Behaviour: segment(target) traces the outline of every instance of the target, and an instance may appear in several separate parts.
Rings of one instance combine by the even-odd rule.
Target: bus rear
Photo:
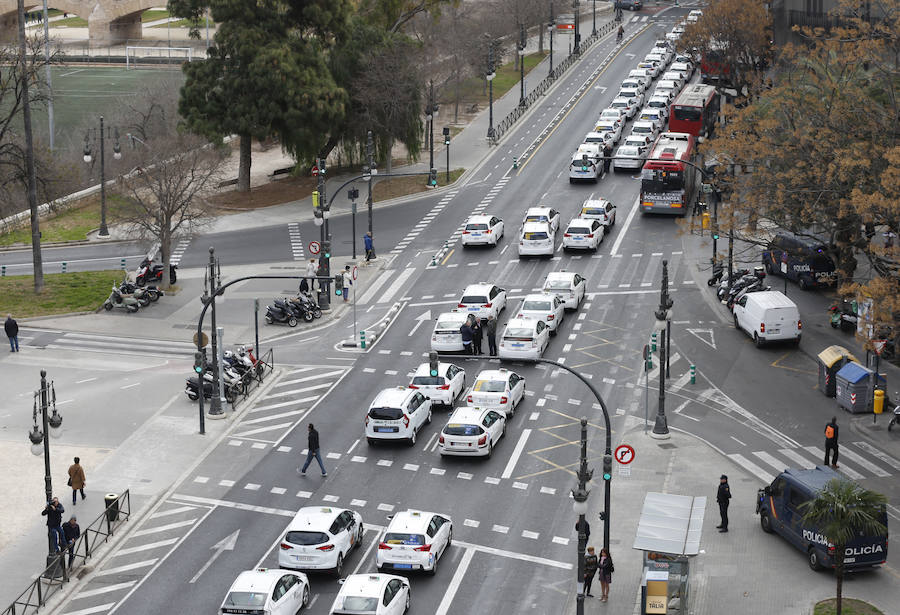
[[[696,137],[707,137],[712,135],[718,117],[719,107],[719,98],[713,85],[691,84],[682,91],[670,107],[669,126],[670,131],[688,133]]]
[[[658,137],[641,173],[640,212],[647,213],[685,215],[696,190],[696,172],[692,164],[694,156],[694,137],[688,133],[665,132]]]

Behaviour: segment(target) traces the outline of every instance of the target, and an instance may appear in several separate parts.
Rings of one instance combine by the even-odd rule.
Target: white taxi
[[[583,143],[587,144],[592,143],[598,144],[602,147],[607,144],[612,144],[615,134],[608,132],[597,132],[593,131],[586,134]]]
[[[602,167],[599,161],[595,157],[579,148],[579,151],[574,153],[569,168],[569,182],[574,183],[577,181],[588,181],[597,182],[602,175]],[[590,144],[582,144],[583,147]]]
[[[558,211],[549,207],[536,206],[527,209],[522,223],[537,222],[544,222],[550,225],[554,233],[558,230],[560,222],[560,216]]]
[[[694,23],[698,22],[700,18],[703,14],[703,11],[699,9],[695,9],[690,11],[686,19],[687,23]]]
[[[621,138],[622,130],[622,120],[605,118],[600,117],[595,123],[595,132],[607,133],[611,133],[613,137],[611,141],[616,142]]]
[[[505,433],[506,418],[496,410],[473,407],[458,407],[451,415],[445,427],[441,431],[438,442],[438,449],[441,456],[482,456],[490,458],[495,447]]]
[[[525,379],[514,371],[504,369],[484,370],[478,374],[466,397],[467,405],[471,407],[478,407],[502,410],[507,418],[512,417],[518,404],[525,398]]]
[[[331,570],[340,578],[345,559],[350,552],[361,544],[364,532],[362,518],[358,512],[330,506],[314,506],[301,508],[289,524],[281,541],[278,556],[278,564],[281,568],[303,570]]]
[[[526,222],[522,228],[519,240],[518,251],[519,256],[553,256],[555,248],[555,231],[550,225],[544,222]]]
[[[643,106],[645,96],[643,92],[635,88],[630,88],[622,87],[616,96],[618,98],[626,98],[634,101],[635,107],[634,111],[636,112],[639,108]],[[633,117],[634,113],[630,116]]]
[[[535,318],[544,321],[550,329],[551,335],[555,335],[560,325],[564,319],[565,313],[564,303],[557,295],[550,293],[533,293],[525,296],[516,311],[516,316],[531,318]]]
[[[634,170],[641,170],[648,154],[649,147],[641,147],[626,145],[622,145],[616,150],[612,164],[613,170],[617,171],[621,169]]]
[[[368,444],[372,445],[381,440],[389,441],[404,440],[411,446],[415,444],[418,432],[432,420],[432,402],[420,392],[403,386],[391,387],[378,393],[368,409],[365,420],[365,433]]]
[[[632,118],[638,110],[637,101],[628,98],[620,97],[616,97],[610,104],[611,109],[612,108],[621,110],[625,117],[628,119]]]
[[[571,310],[577,310],[585,295],[586,283],[585,279],[576,273],[563,270],[562,271],[552,272],[548,274],[543,286],[544,291],[557,294],[564,301],[566,309]]]
[[[498,320],[500,312],[506,308],[507,295],[506,290],[491,284],[481,283],[467,286],[457,305],[458,309],[472,315],[479,320],[493,316]]]
[[[438,314],[431,338],[431,350],[438,352],[459,352],[464,350],[460,329],[468,317],[468,312],[463,312],[455,311]]]
[[[562,245],[564,251],[573,250],[590,250],[596,252],[603,238],[606,228],[595,219],[575,218],[569,222],[569,223],[564,233]]]
[[[667,70],[661,77],[661,81],[671,81],[675,83],[680,91],[683,87],[686,81],[686,75],[679,71],[675,70]]]
[[[659,61],[645,60],[637,64],[638,68],[648,71],[651,78],[654,79],[659,75],[661,71],[661,66]]]
[[[541,357],[549,343],[549,329],[544,321],[533,318],[517,317],[509,320],[499,340],[498,355],[501,360],[533,360]]]
[[[461,240],[462,246],[479,245],[489,245],[496,246],[500,239],[502,239],[504,232],[504,225],[501,219],[495,216],[489,215],[473,215],[468,218],[462,232]]]
[[[402,615],[408,611],[410,604],[410,584],[408,580],[399,576],[384,574],[354,574],[340,581],[341,587],[329,611],[330,615]]]
[[[596,219],[604,228],[604,232],[608,233],[611,227],[615,225],[616,217],[616,206],[606,199],[587,199],[583,202],[579,217],[586,219]]]
[[[624,114],[623,110],[614,108],[607,107],[599,114],[599,119],[620,121],[618,122],[622,125],[625,121]]]
[[[638,113],[638,121],[649,121],[655,123],[657,133],[665,129],[666,123],[666,117],[664,113],[661,109],[648,106],[646,106]]]
[[[435,574],[439,560],[452,542],[452,520],[446,515],[416,510],[408,510],[395,513],[380,540],[376,553],[376,567],[380,572],[386,569],[401,570],[420,570]]]
[[[644,89],[648,88],[653,78],[649,70],[645,68],[639,67],[638,68],[631,70],[628,75],[628,79],[635,79],[640,81],[644,85]]]
[[[622,81],[620,87],[624,89],[627,88],[636,90],[641,93],[645,91],[648,85],[648,81],[640,78],[629,77]]]
[[[232,584],[220,607],[220,614],[241,614],[252,613],[262,615],[293,615],[307,606],[310,601],[309,583],[306,574],[277,569],[257,569],[242,572]]]
[[[654,97],[661,96],[666,97],[671,102],[680,90],[679,86],[675,82],[668,80],[659,80],[653,94]]]
[[[645,110],[652,109],[658,111],[664,121],[668,119],[669,111],[669,99],[667,95],[654,95],[649,98],[644,109]]]
[[[655,122],[644,120],[638,120],[633,123],[631,134],[646,136],[654,140],[659,132],[659,128]]]
[[[466,375],[463,369],[451,363],[437,363],[438,376],[431,376],[430,364],[426,362],[419,365],[409,386],[410,389],[419,390],[431,400],[433,404],[437,403],[447,406],[452,406],[457,397],[465,390],[466,382]]]

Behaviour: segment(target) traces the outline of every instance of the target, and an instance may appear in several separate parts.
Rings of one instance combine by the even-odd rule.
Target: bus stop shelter
[[[690,564],[689,557],[699,554],[702,528],[707,498],[681,495],[648,492],[645,496],[633,548],[643,551],[643,565],[641,594],[642,614],[652,614],[683,613],[687,611],[689,590]]]

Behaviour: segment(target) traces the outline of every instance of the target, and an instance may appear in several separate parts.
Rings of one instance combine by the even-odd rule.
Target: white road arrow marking
[[[421,325],[422,323],[431,319],[431,312],[432,311],[428,310],[422,314],[415,319],[416,320],[415,324],[410,332],[407,336],[412,336]]]
[[[210,558],[201,568],[197,573],[189,582],[191,584],[195,583],[200,577],[215,561],[224,551],[233,551],[240,531],[239,529],[220,541],[211,548],[214,552]]]

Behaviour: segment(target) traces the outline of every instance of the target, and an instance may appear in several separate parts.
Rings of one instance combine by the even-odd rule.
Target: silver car
[[[642,168],[647,156],[648,148],[629,145],[622,145],[616,150],[612,164],[614,170],[634,170]]]

